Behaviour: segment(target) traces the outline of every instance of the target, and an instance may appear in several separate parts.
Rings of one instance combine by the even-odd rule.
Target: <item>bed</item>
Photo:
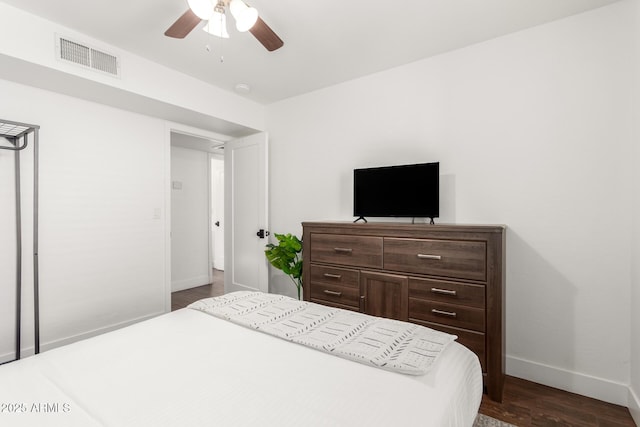
[[[444,346],[424,375],[400,373],[341,357],[257,330],[206,310],[220,300],[206,299],[185,308],[112,332],[62,347],[0,367],[0,426],[154,426],[391,426],[472,426],[482,398],[482,375],[478,359],[471,351],[454,341]]]

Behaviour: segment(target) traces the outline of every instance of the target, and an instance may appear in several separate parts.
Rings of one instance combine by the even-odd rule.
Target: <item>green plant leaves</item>
[[[270,264],[276,268],[281,270],[291,278],[298,289],[298,298],[300,298],[300,290],[302,286],[302,259],[301,255],[302,249],[302,242],[297,236],[290,234],[283,234],[273,233],[278,241],[277,245],[270,243],[266,245],[265,254]]]

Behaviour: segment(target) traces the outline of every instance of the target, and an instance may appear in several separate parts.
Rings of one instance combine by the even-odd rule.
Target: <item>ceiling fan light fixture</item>
[[[198,17],[203,20],[208,20],[212,17],[214,10],[215,5],[213,0],[187,0],[188,6],[193,12]]]
[[[225,38],[229,38],[226,25],[226,18],[225,14],[215,11],[211,18],[203,28],[203,30],[209,33],[218,37]]]
[[[229,5],[230,12],[236,21],[236,27],[239,32],[245,32],[249,30],[254,26],[257,21],[258,17],[258,11],[254,8],[247,5],[241,0],[232,0]]]

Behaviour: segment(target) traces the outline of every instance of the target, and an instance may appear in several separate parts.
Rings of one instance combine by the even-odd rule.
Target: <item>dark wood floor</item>
[[[627,408],[615,405],[545,386],[518,378],[507,376],[505,383],[502,403],[496,403],[484,396],[480,409],[480,413],[522,427],[636,427]],[[172,293],[172,311],[182,308],[199,299],[224,294],[224,288],[223,271],[214,271],[214,284]]]
[[[182,308],[200,299],[210,297],[224,295],[224,272],[220,270],[213,270],[213,281],[211,284],[172,293],[171,303],[172,305],[172,311]]]
[[[558,426],[569,427],[623,427],[635,427],[635,424],[627,408],[556,389],[521,379],[507,376],[504,390],[502,403],[493,402],[484,395],[480,409],[481,413],[515,425],[519,427],[554,427]]]

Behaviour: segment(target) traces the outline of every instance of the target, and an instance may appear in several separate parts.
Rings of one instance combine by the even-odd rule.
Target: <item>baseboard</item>
[[[193,288],[209,284],[210,282],[210,277],[207,275],[203,275],[183,280],[173,281],[171,283],[171,291],[174,292]]]
[[[630,389],[628,385],[559,368],[511,356],[508,356],[506,362],[506,374],[552,387],[611,403],[627,407],[629,404],[629,397]]]
[[[13,352],[9,353],[7,353],[0,355],[0,365],[13,361],[15,358],[15,353]]]
[[[629,387],[628,394],[628,407],[632,417],[636,425],[640,427],[640,399],[638,395],[634,391],[631,386]]]
[[[109,332],[146,320],[156,317],[165,313],[164,311],[144,316],[96,329],[72,336],[59,339],[47,342],[41,342],[40,349],[43,352],[59,347]],[[12,361],[15,359],[15,352],[0,355],[0,364]],[[30,356],[35,353],[35,348],[31,346],[22,349],[21,354],[22,358]]]

